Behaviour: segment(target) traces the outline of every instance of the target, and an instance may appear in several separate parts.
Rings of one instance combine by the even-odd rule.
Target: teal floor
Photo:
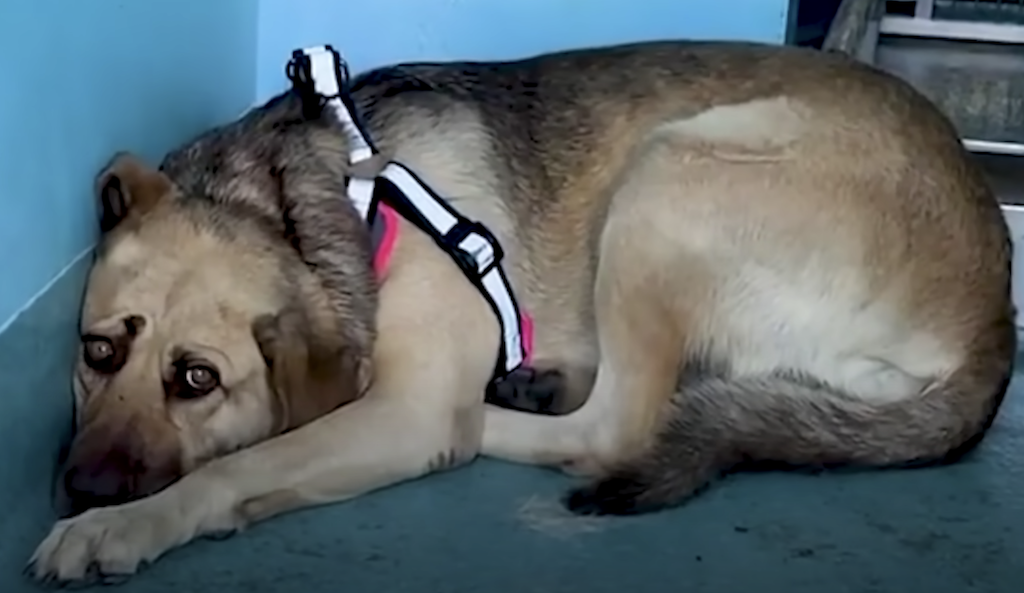
[[[556,499],[573,481],[549,471],[484,461],[469,468],[398,486],[348,503],[300,512],[267,522],[224,542],[201,541],[171,553],[117,590],[132,593],[297,592],[394,593],[545,592],[631,593],[666,592],[864,593],[868,592],[955,593],[1024,591],[1024,377],[1020,377],[983,447],[962,463],[946,468],[811,476],[775,473],[737,476],[722,483],[682,509],[636,518],[574,519],[561,512]],[[0,593],[18,593],[40,590],[20,576],[22,565],[51,523],[48,489],[57,436],[68,424],[68,327],[73,327],[81,269],[74,272],[0,337],[0,442],[4,450],[0,479]]]

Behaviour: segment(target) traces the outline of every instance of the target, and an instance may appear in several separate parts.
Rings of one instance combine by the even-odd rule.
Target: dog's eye
[[[206,395],[215,389],[219,384],[219,375],[217,371],[209,365],[196,363],[184,367],[183,377],[185,389],[177,394],[181,397],[200,397]]]
[[[83,338],[84,354],[84,360],[87,365],[94,370],[104,373],[111,373],[116,371],[118,366],[118,349],[112,340],[106,337],[100,336],[86,336]]]
[[[93,363],[98,363],[113,357],[115,352],[114,347],[110,340],[103,338],[91,338],[86,340],[85,346],[85,350],[88,360]]]

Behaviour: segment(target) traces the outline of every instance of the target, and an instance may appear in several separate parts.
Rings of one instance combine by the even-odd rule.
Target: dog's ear
[[[267,365],[269,382],[279,402],[278,433],[293,429],[327,414],[337,408],[357,399],[367,390],[370,380],[370,366],[368,357],[338,340],[328,339],[318,334],[304,313],[296,309],[287,309],[278,314],[260,317],[253,323],[253,334]]]
[[[127,152],[117,153],[96,179],[96,192],[101,211],[100,220],[101,231],[105,233],[113,229],[132,213],[140,214],[152,208],[159,200],[172,191],[173,185],[168,177],[156,169],[150,167],[137,157]]]

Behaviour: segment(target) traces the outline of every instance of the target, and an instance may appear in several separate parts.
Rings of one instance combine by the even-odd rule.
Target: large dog
[[[34,577],[76,581],[93,574],[126,573],[199,535],[230,531],[289,510],[338,501],[487,455],[592,476],[565,500],[577,513],[637,513],[683,502],[719,474],[756,460],[806,466],[923,464],[953,460],[979,442],[1000,407],[1015,348],[1008,231],[996,200],[945,117],[905,83],[845,57],[801,49],[726,42],[659,42],[573,51],[502,63],[411,64],[379,69],[354,79],[351,96],[383,154],[406,164],[468,217],[482,221],[501,240],[514,293],[535,322],[534,371],[513,374],[495,399],[552,396],[547,415],[484,404],[499,342],[499,326],[490,307],[449,256],[418,228],[403,219],[385,272],[374,272],[371,234],[346,198],[347,140],[328,118],[307,117],[295,92],[285,93],[168,156],[159,171],[122,154],[99,178],[103,234],[82,310],[82,347],[75,380],[78,429],[62,483],[74,515],[59,521],[31,558]]]

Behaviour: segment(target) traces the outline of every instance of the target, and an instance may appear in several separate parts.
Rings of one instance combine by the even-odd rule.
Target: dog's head
[[[304,220],[286,220],[287,198],[276,195],[265,204],[281,203],[280,209],[258,207],[246,201],[193,195],[161,171],[150,168],[131,155],[121,154],[97,178],[103,236],[88,280],[81,316],[81,345],[75,371],[76,431],[58,487],[61,510],[72,515],[92,507],[123,502],[154,493],[205,462],[294,428],[358,397],[369,381],[375,299],[369,262],[364,238],[354,236],[317,249],[316,237],[307,237],[306,247],[299,247]],[[352,225],[329,212],[308,212],[318,225]],[[317,258],[338,264],[316,266]]]

